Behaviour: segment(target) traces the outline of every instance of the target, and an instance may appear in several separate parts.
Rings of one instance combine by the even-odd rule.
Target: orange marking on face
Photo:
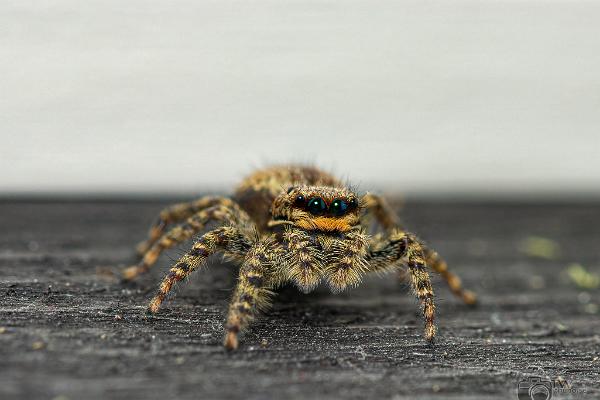
[[[312,219],[304,219],[297,222],[297,225],[302,228],[312,230],[318,230],[330,232],[347,232],[352,228],[347,219],[343,218],[321,217],[317,217]]]

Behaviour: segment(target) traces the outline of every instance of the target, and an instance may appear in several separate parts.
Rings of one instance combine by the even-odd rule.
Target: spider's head
[[[358,225],[360,220],[359,216],[360,210],[359,201],[357,195],[347,188],[339,188],[319,186],[293,186],[278,196],[274,201],[272,207],[272,216],[274,221],[288,221],[301,229],[331,232],[346,232]]]

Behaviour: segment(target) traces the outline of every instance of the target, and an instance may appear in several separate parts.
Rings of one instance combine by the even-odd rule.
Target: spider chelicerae
[[[428,267],[441,274],[454,294],[468,304],[474,304],[476,299],[473,293],[462,288],[459,278],[448,270],[446,262],[411,233],[402,228],[395,214],[381,197],[369,193],[359,196],[332,175],[312,167],[300,166],[280,166],[257,171],[242,181],[232,197],[204,197],[192,202],[177,204],[165,209],[150,229],[149,238],[138,246],[141,262],[123,271],[124,278],[130,280],[149,270],[163,251],[189,239],[201,232],[209,222],[217,222],[219,226],[199,236],[190,250],[177,261],[163,280],[157,293],[148,306],[149,313],[156,313],[175,283],[184,279],[196,270],[204,266],[208,257],[219,252],[240,265],[239,277],[228,311],[224,344],[227,349],[238,348],[238,334],[245,329],[256,315],[270,304],[274,289],[290,281],[304,292],[310,292],[321,282],[325,282],[334,293],[358,285],[365,274],[407,268],[411,286],[420,303],[425,322],[424,333],[425,339],[432,342],[436,334],[434,319],[435,306]],[[372,236],[368,234],[370,217],[374,217],[384,231]],[[168,225],[178,223],[168,231]]]

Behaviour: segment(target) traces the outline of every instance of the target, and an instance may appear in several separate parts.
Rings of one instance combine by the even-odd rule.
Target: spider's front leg
[[[162,282],[157,293],[148,306],[149,313],[156,313],[159,309],[161,304],[176,282],[182,280],[204,264],[205,260],[211,255],[220,251],[225,254],[237,258],[243,258],[252,245],[252,239],[235,227],[221,227],[205,233],[193,246],[192,249],[179,259],[177,263],[172,267]]]
[[[238,334],[245,329],[258,313],[270,305],[273,293],[271,289],[282,279],[277,277],[276,267],[282,262],[281,258],[283,249],[270,238],[254,245],[247,255],[240,269],[238,282],[230,304],[227,318],[224,345],[227,349],[232,350],[238,348]]]
[[[205,228],[207,223],[214,221],[247,228],[247,230],[251,230],[253,226],[248,215],[233,202],[230,206],[220,205],[213,206],[202,210],[187,219],[185,223],[175,227],[165,234],[151,246],[142,259],[138,264],[125,269],[122,276],[126,280],[131,280],[148,271],[158,258],[163,251],[187,240]]]
[[[424,336],[429,341],[433,341],[436,333],[436,328],[434,320],[435,314],[434,295],[429,274],[426,268],[426,263],[421,245],[414,235],[403,231],[398,230],[392,232],[384,239],[372,242],[366,258],[369,264],[369,270],[374,272],[381,271],[391,268],[397,265],[401,260],[406,259],[406,263],[408,267],[411,279],[411,286],[413,290],[420,302],[425,322]]]
[[[437,252],[422,244],[420,245],[428,266],[442,275],[454,295],[460,298],[467,304],[472,305],[476,304],[477,300],[475,293],[463,288],[459,277],[451,271],[450,271],[446,262]],[[363,197],[362,203],[367,214],[372,214],[386,231],[391,232],[395,229],[398,230],[404,230],[400,223],[397,215],[382,197],[374,194],[368,194]]]

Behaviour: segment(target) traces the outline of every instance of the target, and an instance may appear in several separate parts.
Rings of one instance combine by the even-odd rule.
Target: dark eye
[[[330,212],[335,216],[341,216],[345,214],[348,208],[348,204],[343,200],[339,199],[336,199],[331,203],[330,208]]]
[[[287,190],[287,194],[291,193],[294,189],[294,186],[290,186]]]
[[[299,195],[295,198],[294,203],[294,205],[301,207],[303,207],[305,203],[305,199],[303,195]]]
[[[327,207],[323,199],[319,198],[312,198],[308,203],[307,208],[310,213],[314,215],[320,215],[324,213],[327,209]]]
[[[353,209],[357,208],[358,206],[358,200],[357,202],[356,198],[351,198],[353,199],[350,199],[348,204],[348,208]]]

